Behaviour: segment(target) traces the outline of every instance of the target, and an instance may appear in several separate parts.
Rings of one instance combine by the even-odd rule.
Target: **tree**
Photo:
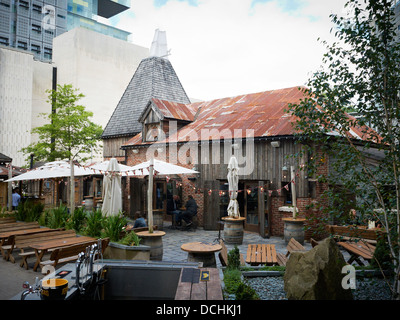
[[[397,38],[392,0],[375,0],[365,1],[349,0],[346,4],[349,13],[345,16],[331,15],[336,39],[331,45],[324,41],[327,51],[323,58],[321,69],[314,73],[303,90],[305,96],[299,104],[290,105],[288,109],[297,119],[294,124],[297,130],[299,142],[305,146],[303,153],[296,156],[316,153],[315,146],[323,153],[329,156],[329,165],[331,169],[328,174],[318,175],[319,181],[324,181],[330,186],[339,186],[343,194],[336,193],[339,188],[329,188],[324,195],[328,198],[321,209],[330,218],[348,218],[348,213],[343,211],[349,204],[349,192],[353,194],[351,205],[360,215],[361,219],[375,219],[387,230],[386,239],[395,274],[391,287],[394,297],[399,299],[400,295],[399,279],[400,271],[400,150],[399,146],[400,136],[400,106],[399,102],[400,86],[400,45]],[[309,157],[308,169],[311,175],[317,173],[320,163],[317,157]],[[357,110],[357,118],[347,115],[348,110]]]
[[[91,152],[98,150],[98,143],[101,137],[102,131],[102,127],[89,120],[93,115],[93,113],[85,110],[85,107],[76,103],[85,96],[80,93],[70,85],[58,85],[56,90],[46,90],[49,94],[47,103],[52,103],[53,113],[39,115],[48,121],[44,126],[33,128],[32,133],[38,135],[38,142],[32,143],[21,151],[27,154],[33,154],[36,161],[53,161],[57,159],[69,159],[71,167],[71,214],[74,210],[74,183],[73,160],[86,161]]]

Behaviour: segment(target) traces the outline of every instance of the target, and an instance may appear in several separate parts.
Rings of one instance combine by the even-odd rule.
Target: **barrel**
[[[284,221],[284,236],[285,244],[288,244],[291,238],[293,238],[299,242],[300,244],[304,244],[304,227],[303,229],[304,223],[304,219],[299,219],[295,220],[291,219],[283,219]]]
[[[157,230],[163,230],[163,211],[153,210],[153,226],[157,226]]]
[[[155,260],[162,261],[163,253],[163,245],[162,236],[144,236],[146,237],[142,237],[141,244],[145,245],[150,247],[150,260]]]
[[[217,267],[216,263],[215,254],[214,252],[209,252],[211,253],[188,253],[188,262],[200,262],[202,263],[204,268],[215,268]]]
[[[243,222],[241,221],[229,221],[225,220],[224,225],[224,235],[225,243],[228,244],[232,244],[241,245],[243,241]]]
[[[85,209],[89,211],[92,210],[93,210],[93,198],[85,198],[84,201],[84,205]]]

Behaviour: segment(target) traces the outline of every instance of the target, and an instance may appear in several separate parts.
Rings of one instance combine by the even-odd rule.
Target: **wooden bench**
[[[223,297],[219,272],[217,268],[182,268],[175,296],[175,300],[223,300]],[[206,281],[204,281],[200,278],[202,271],[204,276],[208,274],[204,272],[208,272],[209,276],[202,278]]]
[[[283,254],[278,252],[277,255],[278,264],[281,266],[285,266],[287,262],[289,255],[293,252],[301,252],[306,251],[306,250],[303,245],[301,245],[298,241],[293,238],[291,238],[287,246],[287,252],[284,256]]]
[[[228,251],[223,240],[221,239],[218,241],[222,248],[218,255],[222,266],[227,266],[228,264]],[[243,254],[240,254],[240,265],[243,266],[245,265],[245,262]]]
[[[14,230],[18,230],[27,229],[35,227],[39,227],[39,226],[38,222],[34,221],[36,222],[17,222],[0,224],[0,232],[6,232]]]
[[[253,265],[265,264],[268,265],[273,265],[278,263],[276,251],[275,246],[274,244],[249,244],[248,246],[246,258],[246,263]]]
[[[16,218],[14,217],[0,217],[0,225],[3,224],[9,223],[13,223],[16,222]]]
[[[15,249],[20,249],[19,255],[22,259],[20,266],[25,266],[28,270],[27,258],[36,254],[33,250],[25,251],[29,246],[35,243],[46,241],[53,239],[67,238],[72,237],[76,237],[76,234],[74,230],[67,230],[57,229],[43,233],[36,233],[25,235],[16,235],[12,237],[12,240],[10,240],[10,244],[2,247],[3,250],[6,250],[6,256],[5,260],[15,263],[15,260],[12,254]]]
[[[55,267],[59,264],[65,263],[67,262],[76,261],[80,252],[85,252],[86,248],[97,242],[97,239],[91,243],[87,243],[77,244],[59,248],[54,250],[51,254],[49,260],[44,261],[40,262],[40,267],[42,268],[45,266],[51,266]],[[109,242],[109,238],[101,239],[102,253],[103,254]]]
[[[364,264],[360,259],[360,257],[368,261],[372,260],[375,250],[376,247],[371,244],[367,242],[360,241],[356,242],[351,241],[348,241],[344,242],[338,242],[337,244],[345,249],[351,256],[349,260],[346,262],[351,265],[353,261],[355,261],[361,266],[365,265]]]
[[[372,229],[367,229],[366,227],[356,226],[345,226],[331,225],[327,225],[326,228],[327,232],[333,236],[336,241],[360,240],[360,239],[366,242],[373,244],[377,244],[377,238],[386,232],[382,229],[378,228]]]

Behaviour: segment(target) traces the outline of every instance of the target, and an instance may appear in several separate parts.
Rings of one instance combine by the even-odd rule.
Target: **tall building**
[[[13,0],[0,0],[0,45],[8,46],[26,51],[32,52],[35,58],[42,61],[51,61],[53,57],[53,38],[77,27],[83,27],[122,40],[127,40],[130,33],[97,21],[103,18],[108,19],[130,8],[130,0]]]

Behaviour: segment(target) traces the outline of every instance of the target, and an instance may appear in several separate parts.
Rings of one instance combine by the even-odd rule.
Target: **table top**
[[[76,244],[88,242],[93,242],[97,241],[97,239],[85,236],[80,236],[82,237],[74,237],[70,238],[58,239],[46,241],[42,241],[37,243],[33,243],[30,247],[37,250],[46,250]]]
[[[192,242],[190,243],[186,243],[181,246],[181,250],[193,253],[203,253],[216,252],[221,250],[222,246],[219,244],[215,244],[200,242]]]
[[[139,236],[149,237],[164,236],[166,233],[164,231],[154,230],[153,233],[149,233],[148,229],[147,231],[143,231],[135,233]]]
[[[0,232],[0,239],[3,238],[7,238],[11,236],[18,235],[23,235],[28,234],[39,233],[48,231],[52,230],[51,228],[43,227],[44,228],[38,227],[36,228],[28,229],[24,229],[20,230],[10,231]]]
[[[222,217],[222,220],[232,222],[236,222],[234,221],[240,222],[244,221],[246,219],[245,217],[241,217],[235,218],[227,216],[228,217]]]

